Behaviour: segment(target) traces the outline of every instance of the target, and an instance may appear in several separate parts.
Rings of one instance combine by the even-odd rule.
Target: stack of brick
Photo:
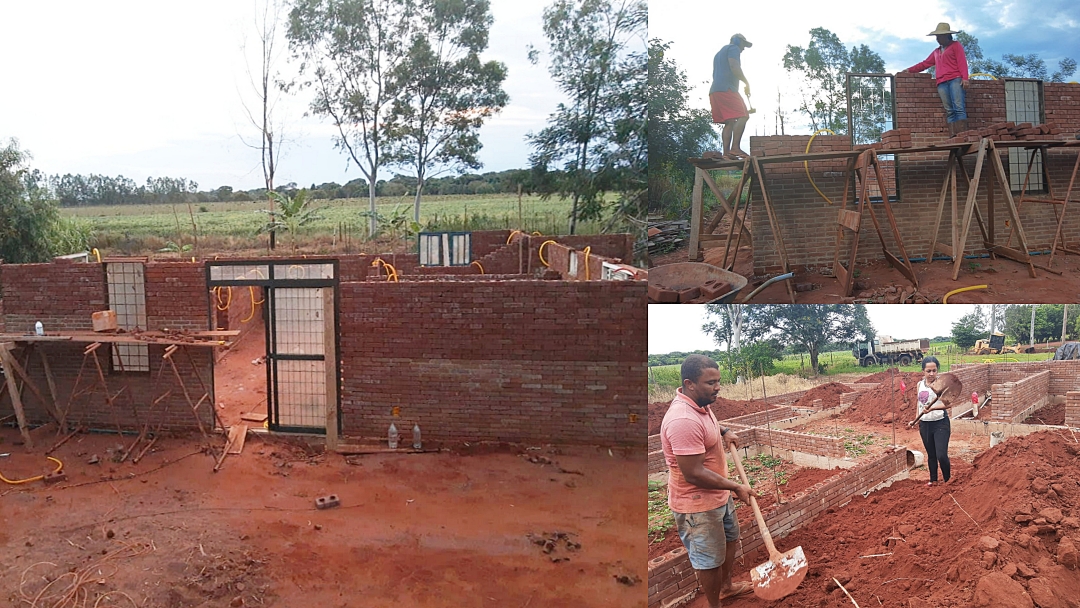
[[[648,296],[650,303],[690,303],[694,302],[703,303],[711,302],[731,291],[732,285],[720,279],[713,279],[701,285],[679,290],[673,289],[654,281],[649,283]]]
[[[910,128],[899,128],[883,132],[881,136],[881,142],[886,149],[900,149],[912,147],[912,134]]]
[[[1055,125],[1047,124],[1034,125],[1027,122],[1018,124],[1011,122],[998,122],[982,128],[965,130],[945,142],[950,143],[976,142],[983,138],[990,138],[998,141],[1059,139],[1064,130]]]
[[[1065,419],[1065,424],[1071,427],[1076,427],[1080,428],[1080,391],[1071,391],[1066,394]]]

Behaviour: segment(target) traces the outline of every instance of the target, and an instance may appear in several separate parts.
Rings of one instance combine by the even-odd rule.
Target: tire
[[[910,364],[912,360],[910,356],[908,355],[903,355],[899,358],[899,362],[901,366],[905,366],[910,365]]]
[[[864,367],[870,366],[875,364],[876,362],[873,357],[867,357],[862,360],[861,365]]]

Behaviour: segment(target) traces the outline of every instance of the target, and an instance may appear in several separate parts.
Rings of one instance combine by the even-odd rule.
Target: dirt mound
[[[1057,425],[1065,425],[1065,403],[1058,404],[1045,407],[1039,410],[1024,420],[1023,423],[1028,424]]]
[[[1069,436],[1050,431],[1012,438],[976,457],[971,466],[955,458],[952,482],[932,487],[909,479],[867,496],[857,496],[845,507],[826,511],[811,524],[780,541],[780,551],[802,545],[811,567],[807,577],[796,592],[774,605],[787,607],[849,605],[842,591],[829,584],[836,575],[861,606],[911,607],[980,606],[1075,606],[1080,593],[1080,507],[1075,506],[1080,498],[1080,445]],[[750,568],[768,559],[762,549],[737,562],[736,580],[746,580]],[[725,608],[750,608],[760,604],[757,600],[742,598],[725,603]]]
[[[917,398],[917,385],[924,375],[918,372],[896,373],[891,386],[887,377],[878,387],[859,396],[849,409],[840,414],[845,419],[852,421],[876,423],[890,423],[893,410],[899,421],[907,422],[915,417],[915,406]],[[901,390],[903,384],[905,390]]]
[[[894,367],[862,377],[854,381],[854,383],[879,383],[888,381],[890,377],[890,374],[901,374],[898,368]]]
[[[741,401],[729,400],[718,396],[712,407],[718,421],[764,411],[768,409],[775,409],[780,406],[770,406],[761,400]],[[649,404],[648,413],[648,435],[659,434],[663,418],[671,402],[655,402]]]
[[[822,407],[833,407],[839,404],[838,396],[853,390],[842,384],[835,382],[831,382],[806,391],[793,405],[797,407],[811,407],[815,399],[822,399]]]

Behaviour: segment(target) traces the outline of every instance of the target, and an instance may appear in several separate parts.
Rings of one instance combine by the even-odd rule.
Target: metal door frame
[[[276,342],[273,338],[275,288],[331,288],[333,296],[333,325],[335,377],[337,385],[335,389],[337,434],[340,435],[342,428],[340,363],[340,342],[338,338],[340,329],[339,280],[339,261],[335,259],[316,259],[276,258],[272,259],[238,260],[218,260],[206,262],[205,271],[210,324],[213,324],[213,302],[210,295],[214,287],[236,287],[255,286],[264,288],[264,298],[266,305],[264,317],[264,333],[266,354],[267,398],[268,427],[271,431],[314,434],[326,434],[326,427],[292,427],[279,425],[278,388],[276,380],[277,360],[326,360],[326,355],[286,355],[276,354]],[[334,278],[292,278],[275,276],[275,265],[302,266],[332,265]],[[234,279],[212,279],[212,268],[228,266],[265,267],[266,277]]]

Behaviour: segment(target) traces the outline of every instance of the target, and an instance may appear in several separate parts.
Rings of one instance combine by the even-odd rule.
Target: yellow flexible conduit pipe
[[[475,265],[479,268],[480,272],[480,274],[485,274],[485,272],[482,265],[479,261],[474,261],[470,264]]]
[[[0,473],[0,480],[8,484],[15,485],[33,482],[44,479],[45,475],[41,475],[21,480],[10,480],[4,477]],[[63,467],[63,463],[59,459],[49,456],[48,460],[53,461],[57,466],[53,473],[57,473],[61,471]]]
[[[249,286],[249,292],[251,303],[251,311],[247,318],[241,320],[241,323],[246,323],[252,320],[255,314],[256,306],[261,304],[265,301],[265,297],[263,300],[256,301],[255,298],[254,286]],[[231,294],[230,299],[231,301]],[[231,286],[230,289],[231,292]]]
[[[395,268],[391,264],[387,263],[380,258],[376,258],[372,263],[372,267],[379,267],[381,263],[381,267],[387,271],[387,281],[399,282],[398,274]]]
[[[590,280],[589,269],[589,258],[591,250],[591,246],[586,246],[584,250],[583,249],[584,256],[585,280]]]
[[[535,231],[530,235],[535,236],[542,236],[542,233],[538,231]]]
[[[231,305],[232,295],[232,286],[225,287],[219,286],[213,289],[215,297],[217,310],[222,311],[227,311]],[[223,300],[221,295],[223,289],[227,289],[227,297]]]
[[[538,250],[539,259],[543,263],[545,267],[550,267],[550,265],[545,259],[542,254],[544,247],[548,244],[554,244],[557,242],[553,240],[548,240],[543,242],[540,246]]]
[[[947,293],[943,298],[942,303],[947,304],[949,297],[956,294],[960,293],[974,290],[987,289],[988,285],[984,284],[984,285],[969,286],[953,290]]]
[[[521,230],[513,230],[509,235],[506,244],[508,244],[512,241],[513,237],[517,234],[523,234]]]
[[[92,252],[95,256],[98,263],[101,263],[101,256],[99,250],[96,248],[92,248]]]
[[[834,203],[819,189],[811,176],[808,167],[808,161],[804,161],[804,169],[811,184],[815,190],[828,204],[833,205]],[[805,149],[805,153],[809,153],[811,145],[814,139],[819,133],[826,132],[835,135],[835,132],[829,129],[817,129],[812,135]]]

